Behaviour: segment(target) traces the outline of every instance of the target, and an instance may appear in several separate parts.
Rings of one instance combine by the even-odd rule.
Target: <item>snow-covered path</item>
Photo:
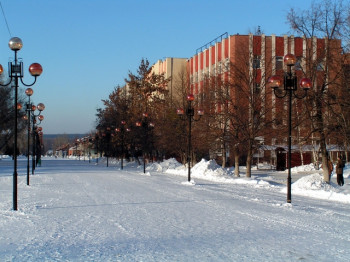
[[[43,161],[43,167],[36,168],[36,175],[31,176],[31,186],[26,186],[24,169],[20,169],[18,203],[19,211],[12,211],[12,178],[3,160],[0,167],[0,261],[299,261],[349,261],[350,253],[350,212],[349,205],[340,202],[328,201],[293,195],[293,204],[285,204],[285,195],[279,186],[253,186],[249,184],[229,184],[197,179],[194,186],[183,184],[186,178],[165,173],[156,172],[142,173],[141,169],[130,167],[121,171],[119,168],[90,164],[86,161],[64,160]]]

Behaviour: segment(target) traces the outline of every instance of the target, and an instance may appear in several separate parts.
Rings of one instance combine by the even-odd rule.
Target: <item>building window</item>
[[[302,70],[302,57],[300,56],[296,58],[298,59],[297,60],[295,66],[295,70]]]
[[[260,69],[261,56],[254,56],[253,61],[253,68],[256,69]]]
[[[325,66],[324,68],[324,62],[322,61],[318,63],[317,66],[317,71],[324,71]]]
[[[276,56],[276,70],[283,70],[283,57],[281,56]]]

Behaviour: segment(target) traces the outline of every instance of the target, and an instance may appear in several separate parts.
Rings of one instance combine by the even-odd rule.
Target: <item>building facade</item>
[[[199,103],[206,104],[205,98],[215,99],[217,92],[213,95],[207,94],[220,87],[207,80],[215,78],[230,84],[229,93],[230,99],[237,108],[244,108],[245,116],[252,123],[260,121],[271,130],[271,134],[257,130],[256,136],[259,140],[257,146],[261,148],[255,156],[261,159],[269,160],[276,164],[276,149],[284,148],[286,144],[286,138],[280,138],[281,126],[286,125],[287,113],[287,104],[285,100],[277,99],[270,88],[266,87],[267,79],[273,75],[282,75],[287,68],[284,64],[283,59],[286,54],[293,54],[298,58],[293,70],[298,77],[307,76],[312,79],[315,87],[324,81],[325,71],[328,77],[337,70],[325,69],[325,58],[328,52],[335,52],[335,56],[339,56],[340,41],[334,39],[330,45],[326,39],[315,38],[311,39],[291,36],[261,35],[237,35],[228,36],[203,49],[199,50],[194,56],[188,59],[187,68],[190,90],[198,99]],[[225,105],[218,98],[213,110],[217,113],[221,113]],[[301,104],[296,104],[296,114],[300,113]],[[302,136],[304,132],[298,128],[297,132]],[[300,124],[301,129],[309,127]],[[308,161],[312,161],[310,157],[305,157]],[[330,51],[329,46],[336,47]],[[255,111],[260,109],[259,116]],[[295,165],[301,164],[295,161]]]
[[[158,60],[152,67],[152,73],[154,73],[159,75],[164,74],[165,79],[169,79],[169,82],[167,86],[168,92],[169,90],[170,99],[173,100],[179,99],[180,95],[181,92],[179,92],[178,87],[180,86],[179,82],[186,77],[187,77],[186,66],[187,62],[187,58],[176,58],[168,57],[170,58],[166,58],[163,60]]]

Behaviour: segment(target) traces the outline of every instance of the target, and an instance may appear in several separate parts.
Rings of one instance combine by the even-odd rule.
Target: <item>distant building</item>
[[[187,82],[187,72],[186,70],[187,58],[174,58],[170,57],[163,60],[158,60],[152,67],[152,73],[159,74],[164,74],[165,79],[170,79],[167,88],[171,100],[175,99],[179,99],[179,97],[183,95],[181,91],[182,83],[184,86]]]

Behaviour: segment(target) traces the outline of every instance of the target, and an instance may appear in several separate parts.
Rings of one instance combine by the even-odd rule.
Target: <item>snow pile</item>
[[[297,166],[292,168],[291,167],[291,172],[305,172],[312,171],[316,170],[314,164],[310,164],[308,165]]]
[[[165,172],[169,169],[175,169],[175,170],[179,168],[182,169],[184,168],[182,164],[180,164],[175,158],[171,158],[164,161],[160,163],[153,163],[146,168],[147,171]]]
[[[293,194],[301,195],[316,198],[342,202],[346,203],[350,203],[350,195],[345,192],[347,191],[340,192],[340,187],[332,183],[328,184],[329,183],[324,182],[323,176],[319,174],[312,174],[301,178],[292,184],[292,190]],[[286,191],[285,189],[282,191]]]
[[[205,177],[212,177],[228,175],[227,171],[217,164],[215,160],[211,160],[207,161],[204,159],[203,159],[198,163],[191,169],[193,176],[200,177],[204,176]]]

